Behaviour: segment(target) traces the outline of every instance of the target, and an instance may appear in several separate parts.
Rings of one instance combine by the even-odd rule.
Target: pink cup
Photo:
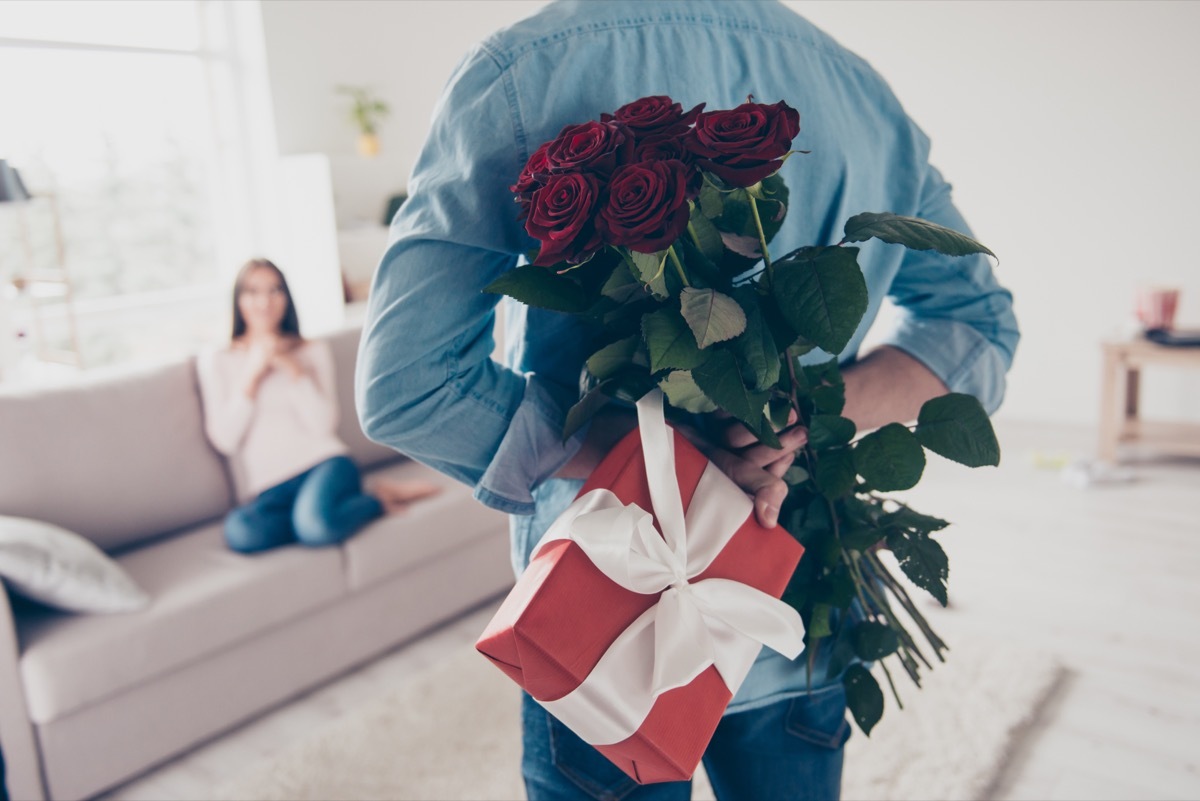
[[[1178,304],[1179,294],[1179,289],[1164,287],[1140,287],[1137,292],[1136,311],[1137,317],[1145,330],[1160,329],[1169,330],[1173,328],[1175,315]]]

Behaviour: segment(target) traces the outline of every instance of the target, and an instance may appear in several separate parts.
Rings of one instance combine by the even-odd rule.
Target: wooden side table
[[[1200,424],[1148,421],[1139,418],[1140,372],[1145,365],[1154,364],[1200,369],[1200,348],[1163,346],[1142,338],[1124,341],[1103,342],[1103,378],[1100,423],[1099,458],[1104,462],[1117,463],[1119,444],[1142,444],[1162,453],[1174,455],[1200,456]]]

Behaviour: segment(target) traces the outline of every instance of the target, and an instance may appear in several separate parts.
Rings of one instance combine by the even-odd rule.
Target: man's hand
[[[777,524],[780,508],[787,494],[787,486],[781,477],[794,460],[796,451],[807,442],[807,430],[795,425],[779,433],[783,449],[777,450],[758,442],[756,437],[742,425],[735,421],[725,424],[720,443],[716,443],[691,426],[675,427],[683,434],[715,465],[754,499],[755,514],[761,525],[770,528]],[[601,410],[593,419],[583,446],[576,454],[556,475],[561,478],[587,478],[613,446],[637,425],[634,410],[609,405]]]
[[[789,426],[778,433],[783,447],[779,450],[763,444],[741,422],[727,418],[718,444],[713,443],[691,427],[685,426],[678,428],[713,463],[754,499],[755,514],[760,524],[769,529],[777,524],[780,509],[787,495],[788,486],[781,478],[794,461],[797,451],[807,443],[807,429],[794,424],[797,420],[794,410],[789,417]]]

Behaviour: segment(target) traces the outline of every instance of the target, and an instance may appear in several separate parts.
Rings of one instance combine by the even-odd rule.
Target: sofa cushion
[[[54,720],[78,708],[221,650],[279,623],[324,606],[346,593],[341,551],[337,548],[318,549],[290,546],[254,555],[237,554],[226,548],[220,525],[212,524],[119,556],[118,562],[153,599],[144,611],[119,616],[81,617],[45,611],[27,612],[18,617],[22,674],[31,719],[39,724]]]
[[[368,467],[395,460],[399,457],[397,451],[369,440],[361,430],[356,411],[354,393],[354,374],[361,329],[355,326],[325,336],[331,347],[337,372],[338,402],[340,417],[337,432],[340,439],[347,444],[352,457],[360,467]]]
[[[205,437],[193,364],[190,360],[140,371],[105,371],[98,376],[85,374],[78,382],[39,390],[5,390],[0,397],[0,514],[44,520],[80,534],[107,551],[215,518],[227,510],[234,500],[223,464]]]
[[[348,584],[355,590],[412,569],[436,557],[485,537],[493,537],[507,542],[507,516],[489,508],[474,500],[468,487],[416,462],[408,461],[367,472],[367,482],[380,478],[402,481],[413,480],[436,483],[444,487],[441,494],[418,502],[402,513],[385,517],[374,522],[343,544]]]

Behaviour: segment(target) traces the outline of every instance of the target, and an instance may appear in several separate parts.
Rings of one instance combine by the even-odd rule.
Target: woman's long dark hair
[[[300,328],[296,308],[285,277],[280,269],[272,262],[264,258],[256,258],[248,261],[240,268],[235,281],[233,296],[233,312],[232,339],[236,340],[246,333],[246,322],[240,310],[238,301],[242,292],[245,278],[253,269],[264,268],[272,270],[278,278],[286,300],[286,309],[280,325],[280,333],[301,338]]]

